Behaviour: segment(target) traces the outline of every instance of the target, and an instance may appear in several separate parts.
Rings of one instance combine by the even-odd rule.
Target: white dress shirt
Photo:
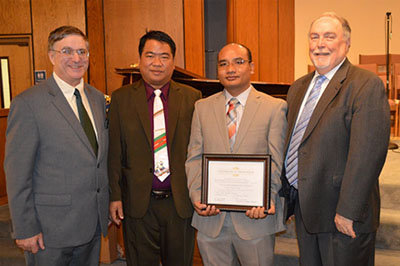
[[[344,62],[346,58],[342,60],[342,62],[335,67],[330,71],[323,75],[327,78],[324,81],[321,85],[321,91],[318,97],[317,96],[316,105],[317,105],[321,97],[329,83],[337,71],[343,63]],[[316,70],[314,75],[311,81],[303,99],[301,106],[297,115],[296,123],[294,129],[295,129],[296,126],[300,117],[300,115],[303,111],[305,103],[316,81],[317,76],[321,75]],[[287,157],[286,157],[284,162],[285,166],[286,168],[287,166]],[[292,133],[291,137],[292,137],[295,131],[293,129]]]
[[[324,92],[330,81],[333,77],[337,71],[343,63],[344,62],[346,58],[342,60],[342,62],[332,69],[332,70],[325,74],[324,75],[326,78],[324,82],[322,83],[319,96],[317,98],[316,103],[317,105],[321,97]],[[302,113],[306,100],[308,97],[316,81],[317,76],[321,75],[316,70],[312,80],[309,86],[303,99],[303,101],[299,110],[297,118],[296,123],[297,124],[299,118],[301,113]]]

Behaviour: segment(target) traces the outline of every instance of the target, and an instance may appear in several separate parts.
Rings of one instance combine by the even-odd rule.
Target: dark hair
[[[175,57],[176,47],[175,43],[171,37],[167,34],[161,31],[152,31],[154,30],[146,32],[146,34],[141,37],[140,40],[138,49],[139,51],[139,56],[141,56],[146,42],[149,40],[156,40],[160,42],[163,42],[168,44],[171,50],[173,57]]]
[[[50,32],[48,39],[48,51],[52,51],[55,42],[59,41],[70,35],[76,35],[80,36],[85,40],[87,47],[88,48],[89,48],[89,44],[87,36],[79,29],[73,26],[62,26]]]

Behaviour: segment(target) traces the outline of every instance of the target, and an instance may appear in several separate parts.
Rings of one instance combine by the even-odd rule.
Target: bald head
[[[250,49],[246,46],[242,44],[236,43],[230,43],[226,45],[219,51],[217,60],[219,60],[219,55],[223,50],[225,48],[229,49],[227,48],[234,46],[242,47],[242,48],[246,49],[247,55],[247,60],[249,60],[249,62],[252,62],[252,55]]]
[[[254,65],[252,61],[251,54],[250,50],[246,46],[239,44],[235,43],[231,43],[224,46],[220,51],[218,55],[218,77],[221,83],[228,92],[233,96],[237,96],[248,88],[249,88],[251,76],[254,72]]]

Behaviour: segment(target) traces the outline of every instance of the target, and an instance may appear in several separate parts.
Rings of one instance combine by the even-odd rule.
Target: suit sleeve
[[[41,232],[41,227],[38,221],[34,204],[33,183],[33,174],[36,158],[39,152],[38,149],[40,141],[39,132],[34,115],[34,112],[22,97],[16,97],[12,102],[8,118],[8,124],[6,134],[6,142],[4,167],[7,183],[7,189],[10,211],[13,223],[14,235],[15,239],[23,239],[31,237]]]
[[[270,128],[268,136],[269,140],[268,142],[270,154],[272,159],[271,164],[271,199],[273,203],[278,197],[278,192],[281,187],[281,183],[280,179],[283,163],[284,149],[284,145],[287,127],[287,122],[286,117],[287,105],[285,101],[281,101],[272,118],[270,122]]]
[[[372,190],[376,184],[385,160],[387,152],[388,143],[390,135],[390,114],[388,102],[383,84],[377,76],[369,79],[360,89],[353,102],[353,111],[351,119],[350,138],[348,156],[341,186],[339,199],[336,211],[341,215],[355,221],[362,221],[364,212],[368,206],[369,199]]]
[[[109,124],[109,142],[108,165],[108,171],[110,191],[110,201],[121,201],[121,193],[120,180],[122,175],[121,171],[122,167],[122,140],[119,115],[119,111],[118,96],[113,95],[110,106],[108,114]]]
[[[201,200],[201,183],[202,165],[203,143],[203,139],[200,120],[199,115],[198,106],[198,102],[196,102],[192,120],[191,133],[190,139],[188,147],[188,152],[187,159],[185,164],[187,179],[187,183],[189,191],[189,195],[192,202],[197,202]]]

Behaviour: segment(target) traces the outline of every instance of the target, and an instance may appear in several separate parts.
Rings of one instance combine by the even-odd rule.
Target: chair
[[[364,69],[372,72],[376,74],[378,74],[378,65],[375,63],[371,63],[373,64],[358,64],[357,66]]]
[[[400,128],[399,127],[399,103],[400,101],[396,99],[394,100],[390,99],[388,100],[390,107],[390,112],[391,130],[391,135],[395,136],[393,137],[398,137],[399,135]]]
[[[378,75],[382,75],[386,74],[386,55],[364,55],[360,54],[359,57],[359,63],[360,65],[367,64],[376,64],[377,66],[377,73]]]
[[[387,87],[387,76],[385,75],[378,75],[378,76],[382,81],[386,90]],[[389,89],[389,94],[389,95],[393,94],[391,90]],[[389,87],[390,89],[391,85],[390,79],[389,78]],[[390,99],[394,99],[394,97],[389,97]]]
[[[360,54],[359,57],[359,61],[360,65],[371,64],[376,64],[377,66],[377,73],[383,81],[386,87],[387,82],[386,71],[387,67],[386,63],[387,59],[387,55],[384,54],[380,55],[364,55]],[[394,86],[395,79],[394,76],[394,64],[399,63],[400,63],[400,54],[389,54],[389,92],[388,97],[391,99],[395,99],[399,96]]]
[[[393,64],[393,83],[395,94],[395,98],[398,99],[400,98],[400,63],[397,63]]]

